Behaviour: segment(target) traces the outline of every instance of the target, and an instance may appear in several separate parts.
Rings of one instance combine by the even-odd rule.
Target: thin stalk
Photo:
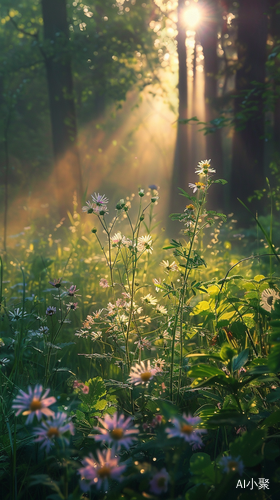
[[[181,347],[181,360],[179,374],[179,380],[181,384],[182,359],[182,346],[183,342],[182,339],[182,315],[186,289],[188,278],[190,273],[190,269],[188,270],[190,258],[194,243],[195,237],[197,231],[198,221],[200,217],[201,211],[205,201],[206,194],[205,192],[202,199],[199,203],[199,207],[196,218],[195,222],[195,226],[193,231],[188,253],[187,257],[187,261],[185,265],[185,270],[183,278],[183,286],[176,313],[172,339],[171,361],[170,376],[170,398],[172,401],[173,395],[173,380],[174,364],[175,342],[176,330],[178,322],[178,318],[180,317],[181,323],[180,335],[181,335],[180,343]],[[179,398],[180,385],[178,383],[178,390],[177,397]]]

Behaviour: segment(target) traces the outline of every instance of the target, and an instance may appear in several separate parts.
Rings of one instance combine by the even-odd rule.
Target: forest
[[[0,0],[0,479],[2,500],[140,500],[144,498],[154,500],[278,500],[280,496],[280,100],[280,1],[274,0],[93,0]]]

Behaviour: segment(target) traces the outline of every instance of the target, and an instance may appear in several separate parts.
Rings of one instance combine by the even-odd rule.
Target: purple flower
[[[188,416],[184,413],[181,419],[173,418],[172,422],[174,426],[173,428],[167,428],[166,431],[168,433],[168,438],[177,437],[181,437],[186,441],[190,443],[190,445],[197,444],[202,446],[203,444],[202,439],[201,441],[200,434],[208,432],[204,429],[196,428],[195,425],[199,424],[202,420],[198,417],[194,417]]]
[[[57,412],[52,418],[42,422],[41,426],[34,428],[33,434],[37,435],[36,442],[41,442],[41,449],[46,448],[47,454],[50,450],[50,449],[54,444],[54,439],[59,439],[62,443],[69,444],[69,434],[74,435],[74,426],[72,422],[67,420],[67,414],[62,412]]]
[[[48,306],[46,311],[46,315],[51,316],[55,314],[56,312],[56,307],[52,306]]]
[[[70,296],[75,296],[75,295],[78,290],[77,291],[77,286],[75,285],[71,285],[67,293],[69,297]]]
[[[153,190],[157,190],[158,188],[155,184],[151,184],[150,186],[149,184],[149,188]]]
[[[54,279],[53,281],[49,281],[49,285],[50,284],[55,287],[58,288],[62,287],[61,286],[61,282],[62,278],[58,278],[60,279]]]
[[[240,476],[243,474],[244,469],[244,465],[241,459],[240,460],[240,456],[236,457],[233,457],[230,455],[221,458],[219,462],[219,464],[223,467],[223,471],[227,473],[234,472],[238,472]]]
[[[105,209],[109,201],[106,197],[105,195],[100,195],[99,192],[97,196],[96,192],[94,195],[91,195],[93,202],[98,206],[105,206]]]
[[[91,454],[82,461],[83,467],[78,470],[82,480],[80,483],[81,488],[84,492],[89,491],[91,486],[95,485],[98,490],[102,489],[107,490],[108,486],[108,481],[111,479],[121,481],[121,474],[126,469],[126,465],[119,465],[119,457],[112,456],[113,451],[109,449],[101,452],[98,449],[97,453],[98,461]]]
[[[40,421],[43,415],[50,417],[54,415],[54,412],[47,407],[56,402],[56,398],[52,397],[47,398],[46,396],[50,393],[50,389],[47,389],[44,395],[42,396],[43,389],[42,385],[37,384],[33,390],[29,385],[28,389],[28,393],[26,393],[22,390],[19,391],[19,393],[13,402],[12,408],[17,410],[16,415],[17,417],[21,412],[24,416],[28,415],[26,422],[26,424],[32,423],[35,414]]]
[[[132,444],[134,440],[138,440],[136,436],[139,432],[137,428],[132,425],[132,418],[130,417],[124,418],[126,417],[122,414],[118,417],[117,412],[111,417],[110,415],[106,415],[104,419],[98,418],[99,423],[104,427],[93,427],[101,434],[89,435],[97,441],[105,442],[106,443],[115,445],[117,449],[123,446],[128,450]]]
[[[150,484],[150,492],[159,495],[162,493],[166,493],[168,488],[168,482],[170,477],[168,473],[165,468],[162,468],[161,471],[157,472],[153,477],[149,484]]]

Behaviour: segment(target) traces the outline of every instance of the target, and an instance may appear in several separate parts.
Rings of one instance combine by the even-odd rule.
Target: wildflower
[[[51,316],[55,314],[56,312],[56,307],[52,306],[48,306],[46,311],[46,315],[49,316]]]
[[[261,295],[261,299],[260,304],[262,308],[269,312],[271,312],[272,309],[274,309],[274,305],[275,301],[280,299],[280,295],[273,289],[269,288],[269,289],[264,290]]]
[[[56,402],[56,398],[52,397],[47,398],[46,396],[50,393],[50,389],[47,389],[44,395],[41,397],[43,390],[43,386],[38,384],[35,385],[34,392],[30,386],[28,388],[28,393],[26,393],[22,390],[19,391],[19,393],[13,402],[12,408],[17,410],[16,415],[17,417],[21,412],[24,416],[28,415],[26,422],[26,424],[32,423],[34,416],[36,415],[38,420],[41,420],[43,414],[48,417],[52,416],[54,412],[48,408],[48,407]]]
[[[77,381],[79,380],[75,380],[73,383],[73,388],[76,389],[80,389],[84,394],[88,394],[89,392],[89,387],[84,384],[85,383],[79,382]]]
[[[89,201],[86,201],[86,206],[83,206],[82,209],[83,212],[87,212],[89,214],[93,213],[94,209],[94,205]]]
[[[11,311],[9,311],[10,318],[13,322],[26,317],[27,315],[27,313],[25,312],[23,312],[23,310],[19,308],[15,308],[13,312]]]
[[[136,385],[147,383],[150,381],[157,372],[156,368],[151,368],[150,360],[146,360],[147,365],[145,365],[144,361],[141,361],[139,365],[137,362],[136,366],[132,367],[130,372],[130,376],[128,380],[128,382],[133,384]]]
[[[243,474],[244,469],[244,465],[241,459],[240,460],[240,456],[236,457],[233,457],[230,455],[221,458],[219,462],[219,464],[223,467],[223,471],[227,473],[234,472],[238,472],[240,476]]]
[[[120,298],[116,300],[116,307],[120,307],[119,308],[127,306],[126,305],[126,301],[122,298]],[[130,305],[129,306],[130,308]]]
[[[124,235],[122,239],[122,244],[126,247],[128,247],[126,248],[132,247],[132,240],[129,240],[131,239],[125,237]]]
[[[157,303],[157,299],[151,296],[153,295],[150,294],[145,295],[147,296],[141,297],[142,302],[145,303],[153,305],[156,305]]]
[[[101,278],[99,282],[99,286],[103,287],[101,288],[105,288],[109,287],[109,284],[107,279],[103,278]]]
[[[165,307],[161,305],[157,305],[156,308],[157,311],[161,314],[166,315],[168,312],[166,308]]]
[[[122,241],[122,236],[120,232],[116,233],[115,234],[112,238],[111,236],[111,240],[113,244],[113,245],[117,245],[121,243]]]
[[[216,173],[216,169],[215,171],[212,167],[211,169],[210,166],[211,159],[207,160],[204,160],[199,162],[196,168],[195,173],[198,174],[207,175],[210,173]]]
[[[149,184],[149,188],[152,190],[158,190],[158,188],[155,184],[151,184],[150,186]]]
[[[164,467],[160,471],[155,474],[149,484],[150,484],[150,492],[159,495],[163,493],[166,493],[168,488],[168,482],[170,477],[168,473]]]
[[[153,280],[152,280],[156,288],[155,289],[156,292],[159,292],[160,291],[161,279],[159,278],[160,279],[153,278]]]
[[[100,309],[97,311],[92,313],[92,323],[94,323],[94,319],[99,319],[100,316],[103,310],[104,309]],[[91,318],[91,316],[87,316],[87,318],[90,322],[89,318]]]
[[[196,193],[196,191],[201,189],[204,190],[206,186],[204,185],[206,184],[199,182],[194,183],[196,184],[190,183],[189,182],[189,186],[193,191],[193,193]]]
[[[187,212],[185,211],[189,212],[193,212],[195,209],[195,208],[193,204],[188,204],[190,205],[186,205],[186,207],[184,211]]]
[[[170,265],[168,259],[167,261],[163,260],[159,265],[163,267],[167,275],[169,271],[174,272],[174,271],[178,271],[178,267],[174,260]]]
[[[77,291],[80,291],[78,290],[77,290],[77,286],[75,285],[71,285],[67,292],[68,297],[69,296],[73,296],[74,297]]]
[[[105,195],[100,195],[99,192],[97,196],[96,192],[94,195],[91,195],[93,202],[99,207],[104,207],[105,209],[107,208],[106,205],[107,205],[109,201],[106,197]]]
[[[68,311],[72,310],[76,310],[78,307],[78,302],[74,303],[73,302],[69,302],[67,305],[67,309]]]
[[[146,194],[145,193],[144,189],[139,189],[138,194],[141,198],[142,197]]]
[[[159,372],[163,371],[165,363],[166,363],[164,359],[160,358],[157,358],[154,362],[154,366],[157,371]]]
[[[62,278],[58,278],[60,279],[54,279],[53,281],[49,281],[49,285],[50,284],[55,287],[58,288],[62,287],[61,286],[61,282]]]
[[[74,435],[74,426],[72,422],[67,420],[67,414],[62,412],[57,412],[52,418],[42,422],[40,427],[35,427],[32,434],[37,435],[35,442],[41,442],[41,449],[45,448],[47,453],[49,452],[51,447],[53,446],[56,439],[60,440],[63,444],[69,445],[69,434]]]
[[[108,480],[113,479],[121,482],[121,476],[122,472],[126,469],[126,465],[119,465],[119,458],[114,456],[114,451],[108,449],[101,452],[98,449],[97,454],[98,460],[97,462],[90,452],[89,456],[84,459],[82,463],[85,466],[81,468],[78,471],[82,479],[88,482],[81,481],[80,485],[83,491],[90,491],[90,486],[95,485],[99,491],[102,488],[107,491],[108,487]]]
[[[115,314],[116,312],[115,310],[116,306],[110,302],[109,301],[107,308],[108,312],[108,316],[109,314],[110,316]]]
[[[146,250],[150,253],[152,253],[153,248],[152,247],[152,239],[150,235],[145,235],[147,236],[142,236],[138,238],[137,249],[139,252],[143,252]]]
[[[136,435],[140,432],[137,428],[132,425],[132,418],[130,417],[125,418],[125,417],[122,413],[119,417],[116,412],[113,416],[105,415],[104,419],[98,418],[98,420],[102,427],[95,427],[93,428],[101,434],[90,435],[90,437],[94,437],[95,441],[100,441],[109,445],[115,445],[117,450],[122,446],[128,450],[137,438]]]
[[[137,344],[138,349],[141,350],[145,348],[149,350],[151,349],[151,343],[146,337],[142,339],[141,339],[138,341],[134,342],[134,344]]]
[[[181,420],[173,417],[172,422],[174,426],[173,428],[167,428],[166,431],[169,438],[176,437],[181,437],[192,445],[195,443],[203,445],[202,441],[199,434],[202,434],[208,432],[204,429],[199,429],[194,426],[202,421],[199,417],[195,417],[187,416],[184,412]]]
[[[49,334],[49,328],[46,326],[43,326],[39,327],[38,331],[40,334],[47,335]]]
[[[116,207],[116,210],[121,210],[125,207],[125,203],[124,199],[119,199],[121,200],[117,203]]]

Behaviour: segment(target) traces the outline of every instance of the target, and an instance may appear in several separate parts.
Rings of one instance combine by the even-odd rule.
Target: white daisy
[[[157,373],[156,369],[151,367],[150,360],[147,360],[145,366],[145,362],[141,360],[140,364],[136,364],[136,366],[132,367],[130,372],[130,376],[127,382],[137,385],[141,384],[148,383],[152,380],[153,376]]]
[[[160,266],[164,267],[165,272],[168,274],[169,271],[174,272],[174,271],[178,271],[178,267],[174,260],[170,265],[168,259],[167,261],[163,260],[160,264]]]
[[[207,160],[204,160],[199,162],[196,168],[195,173],[201,175],[206,175],[210,173],[216,173],[216,169],[215,171],[212,167],[211,169],[210,166],[211,159]]]
[[[145,235],[147,236],[142,236],[138,238],[137,246],[137,250],[140,252],[144,252],[146,250],[150,253],[152,253],[153,248],[152,247],[152,239],[150,235]]]
[[[280,299],[280,295],[273,289],[269,288],[265,290],[264,290],[261,295],[260,306],[264,309],[269,312],[271,312],[272,309],[274,309],[274,305],[275,301]]]
[[[205,184],[200,182],[196,182],[195,184],[191,183],[189,183],[189,187],[193,190],[193,193],[197,193],[195,192],[201,189],[204,190],[205,188]]]
[[[142,302],[145,303],[153,305],[156,305],[157,303],[157,299],[152,296],[151,294],[147,294],[146,296],[142,297],[141,298]]]

